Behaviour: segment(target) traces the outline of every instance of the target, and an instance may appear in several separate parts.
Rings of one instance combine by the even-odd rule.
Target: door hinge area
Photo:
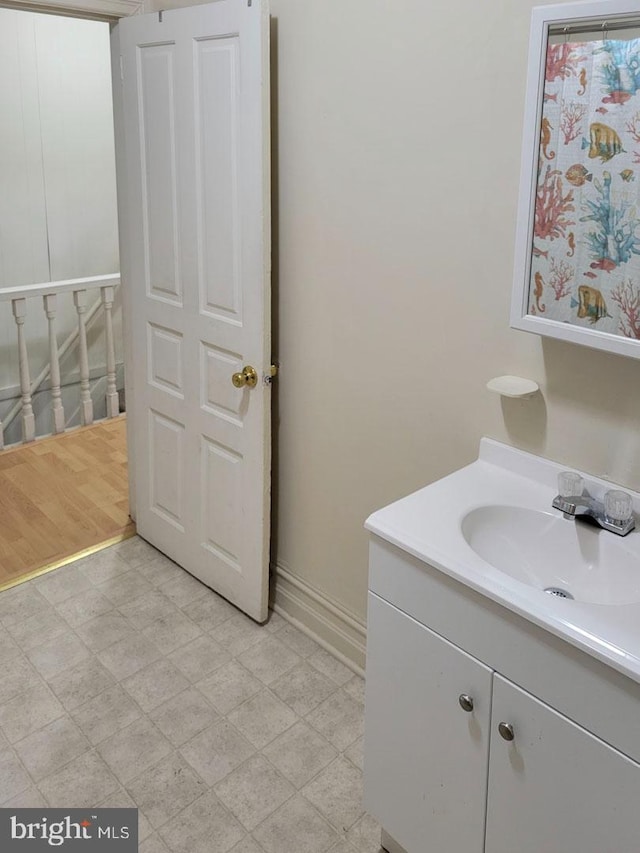
[[[121,54],[119,58],[120,69],[120,73],[121,81],[124,81],[124,66],[123,57]]]

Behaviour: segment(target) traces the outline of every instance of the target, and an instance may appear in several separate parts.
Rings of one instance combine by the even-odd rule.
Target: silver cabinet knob
[[[514,731],[513,727],[510,723],[500,722],[498,728],[499,733],[504,740],[509,741],[514,741]]]
[[[466,694],[460,694],[459,698],[459,702],[460,706],[464,711],[469,713],[473,711],[474,706],[474,702],[473,698]]]

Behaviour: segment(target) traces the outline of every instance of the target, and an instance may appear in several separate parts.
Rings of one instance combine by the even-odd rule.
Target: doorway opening
[[[133,531],[129,518],[124,403],[124,368],[119,261],[109,23],[13,9],[0,8],[0,102],[4,117],[0,133],[0,416],[3,451],[0,457],[0,586],[7,586]]]

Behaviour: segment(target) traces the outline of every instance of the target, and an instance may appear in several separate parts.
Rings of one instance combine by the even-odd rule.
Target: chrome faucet
[[[625,537],[635,527],[635,521],[632,510],[632,501],[630,495],[619,490],[610,490],[606,493],[604,502],[582,493],[583,483],[582,478],[572,472],[561,472],[558,476],[558,482],[560,493],[553,499],[552,506],[562,512],[565,518],[569,519],[590,516],[601,528]],[[574,490],[576,494],[566,493]]]

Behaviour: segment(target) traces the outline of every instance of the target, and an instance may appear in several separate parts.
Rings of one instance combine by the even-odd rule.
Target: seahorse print
[[[536,272],[534,278],[535,278],[534,295],[536,306],[540,313],[544,313],[546,310],[546,304],[539,302],[543,294],[544,281],[540,272]]]
[[[543,117],[541,124],[541,148],[546,159],[551,160],[556,156],[554,151],[549,152],[548,149],[551,143],[551,137],[552,127],[547,117]]]

